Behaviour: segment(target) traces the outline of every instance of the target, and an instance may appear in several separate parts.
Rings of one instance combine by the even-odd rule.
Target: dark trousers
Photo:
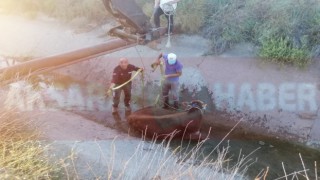
[[[130,106],[131,94],[131,83],[130,83],[128,84],[127,84],[119,89],[115,90],[114,89],[113,96],[113,107],[118,107],[120,100],[121,93],[123,90],[124,94],[124,102],[125,106]],[[116,87],[119,85],[114,86]]]
[[[154,23],[156,28],[159,28],[160,26],[160,16],[165,13],[163,11],[159,6],[158,9],[157,7],[154,13]],[[167,15],[164,16],[167,18],[167,28],[171,27],[170,28],[170,32],[172,32],[174,27],[173,24],[174,24],[173,21],[173,15],[170,15],[170,25],[169,22],[169,16]]]

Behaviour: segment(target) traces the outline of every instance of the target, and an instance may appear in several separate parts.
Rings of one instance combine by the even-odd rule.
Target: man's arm
[[[116,80],[117,82],[118,74],[116,68],[115,68],[113,72],[112,78],[111,82],[110,89],[114,87],[115,85]]]
[[[163,53],[160,53],[158,57],[157,58],[156,62],[159,66],[160,65],[161,61],[162,56],[163,58]]]
[[[182,75],[182,71],[183,67],[182,64],[181,64],[178,62],[177,61],[176,73],[172,74],[169,74],[165,76],[167,78],[178,77]]]
[[[131,66],[131,67],[133,71],[137,71],[141,69],[142,72],[144,70],[144,68],[139,67],[132,65]]]
[[[165,75],[166,78],[178,77],[182,75],[182,72],[178,72],[174,74]]]

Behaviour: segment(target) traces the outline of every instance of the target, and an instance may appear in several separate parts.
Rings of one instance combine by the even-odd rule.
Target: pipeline
[[[122,39],[114,39],[105,43],[85,48],[57,55],[37,59],[0,69],[0,79],[1,85],[7,84],[21,79],[31,74],[45,72],[70,65],[82,61],[90,59],[110,53],[123,49],[131,47],[137,44],[137,42],[131,41],[126,41]]]
[[[113,15],[118,20],[121,25],[111,29],[108,34],[119,38],[114,39],[102,44],[73,51],[62,54],[37,59],[0,69],[0,85],[4,85],[21,79],[29,76],[46,72],[86,60],[133,46],[137,44],[145,44],[159,37],[165,33],[160,30],[150,31],[151,25],[150,27],[149,19],[143,12],[141,8],[133,1],[115,0],[102,0],[105,6],[107,11]]]

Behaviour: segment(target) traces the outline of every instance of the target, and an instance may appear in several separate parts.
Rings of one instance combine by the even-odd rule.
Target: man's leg
[[[171,85],[171,91],[173,96],[174,108],[177,109],[179,108],[179,92],[180,88],[179,86],[179,82],[172,82]]]
[[[171,84],[167,82],[164,82],[162,89],[163,102],[164,104],[163,103],[163,108],[167,109],[168,107],[169,109],[169,91],[171,88]]]
[[[174,26],[173,15],[170,15],[170,22],[169,21],[169,16],[167,15],[166,14],[167,22],[167,32],[170,27],[170,33],[174,32],[173,31]]]
[[[113,92],[113,104],[112,113],[116,113],[118,109],[119,102],[121,93],[121,88],[116,90]]]
[[[126,110],[131,110],[130,108],[131,92],[131,83],[128,84],[123,87],[125,97],[124,98],[124,103],[126,107]]]
[[[153,14],[155,28],[159,28],[160,26],[160,16],[165,13],[163,11],[160,7],[158,7],[155,9],[154,16]]]

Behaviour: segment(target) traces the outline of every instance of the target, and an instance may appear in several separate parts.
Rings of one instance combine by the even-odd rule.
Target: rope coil
[[[134,78],[136,78],[138,74],[142,72],[142,69],[139,69],[129,80],[122,84],[116,87],[110,88],[107,90],[106,97],[111,96],[112,91],[119,89],[124,86],[131,82]]]
[[[142,69],[139,69],[129,80],[122,84],[116,87],[111,88],[112,90],[116,90],[119,89],[124,86],[130,82],[141,72],[142,72]]]
[[[174,15],[177,4],[173,4],[169,2],[165,3],[164,3],[160,5],[161,9],[163,10],[164,14],[168,16],[168,38],[166,46],[166,48],[170,48],[171,46],[171,16],[173,16]]]

